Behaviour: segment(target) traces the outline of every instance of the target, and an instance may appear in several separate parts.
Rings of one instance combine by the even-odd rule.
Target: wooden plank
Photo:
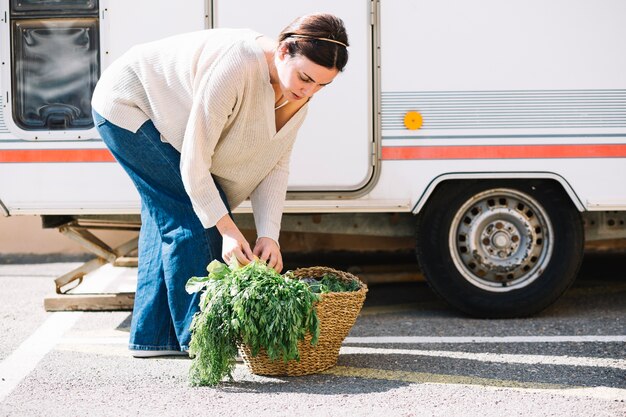
[[[424,281],[425,279],[422,273],[418,272],[366,272],[358,274],[358,276],[362,281],[368,285],[389,283],[410,282],[415,282]]]
[[[357,276],[368,285],[375,284],[402,282],[424,281],[425,279],[423,275],[415,264],[383,264],[379,265],[361,265],[352,267],[347,270]]]
[[[101,294],[55,294],[44,298],[44,306],[45,310],[50,312],[55,311],[132,311],[135,296],[134,292],[123,293]]]
[[[113,249],[92,233],[85,229],[75,229],[70,226],[62,226],[58,230],[64,235],[75,241],[83,247],[101,258],[105,259],[109,262],[114,262],[118,255],[116,253]]]
[[[622,239],[612,239],[593,241],[587,241],[585,245],[585,251],[592,253],[622,253],[626,251],[626,239],[620,238]]]

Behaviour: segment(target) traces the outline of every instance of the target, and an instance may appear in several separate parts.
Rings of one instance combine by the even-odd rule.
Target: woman
[[[347,36],[342,20],[329,14],[313,14],[298,18],[282,31],[277,42],[248,29],[213,29],[176,36],[132,48],[103,73],[93,94],[94,120],[104,142],[135,184],[142,202],[138,276],[129,347],[134,357],[148,357],[186,353],[188,349],[191,319],[198,308],[198,294],[188,295],[183,287],[190,277],[206,274],[206,266],[214,259],[245,264],[257,256],[279,272],[283,267],[278,238],[287,185],[289,160],[296,134],[306,115],[308,101],[321,88],[331,83],[347,62]],[[236,207],[249,196],[252,204],[258,237],[253,249],[230,217],[230,207]]]

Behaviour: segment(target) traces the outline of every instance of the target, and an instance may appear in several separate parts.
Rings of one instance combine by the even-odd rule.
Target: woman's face
[[[287,100],[294,101],[310,98],[323,87],[331,83],[339,72],[337,69],[331,69],[318,65],[301,55],[290,56],[285,49],[280,49],[277,53],[275,62],[278,75],[279,83],[282,93]]]

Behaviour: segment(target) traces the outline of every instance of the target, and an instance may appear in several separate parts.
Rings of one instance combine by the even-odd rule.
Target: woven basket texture
[[[304,340],[298,343],[298,348],[300,355],[300,361],[292,360],[286,362],[280,359],[275,361],[270,360],[265,351],[261,350],[257,356],[253,357],[249,348],[245,345],[239,346],[245,364],[253,374],[280,376],[298,376],[318,373],[335,365],[337,362],[341,345],[353,326],[363,305],[368,287],[352,274],[326,267],[311,267],[294,270],[294,276],[300,279],[305,278],[320,278],[327,274],[333,274],[343,281],[359,281],[360,287],[359,291],[326,293],[320,295],[320,301],[314,305],[319,319],[320,331],[318,342],[315,346],[310,345],[311,335],[307,334]]]

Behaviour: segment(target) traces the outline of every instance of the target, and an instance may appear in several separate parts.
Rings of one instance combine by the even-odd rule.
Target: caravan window
[[[98,11],[98,0],[11,0],[11,13],[15,16],[19,15],[28,16],[60,14],[75,16],[80,14],[97,15]]]
[[[12,0],[11,4],[12,88],[12,102],[13,118],[17,126],[25,130],[51,130],[88,129],[93,126],[90,101],[92,93],[99,76],[99,31],[97,1],[36,1]]]

